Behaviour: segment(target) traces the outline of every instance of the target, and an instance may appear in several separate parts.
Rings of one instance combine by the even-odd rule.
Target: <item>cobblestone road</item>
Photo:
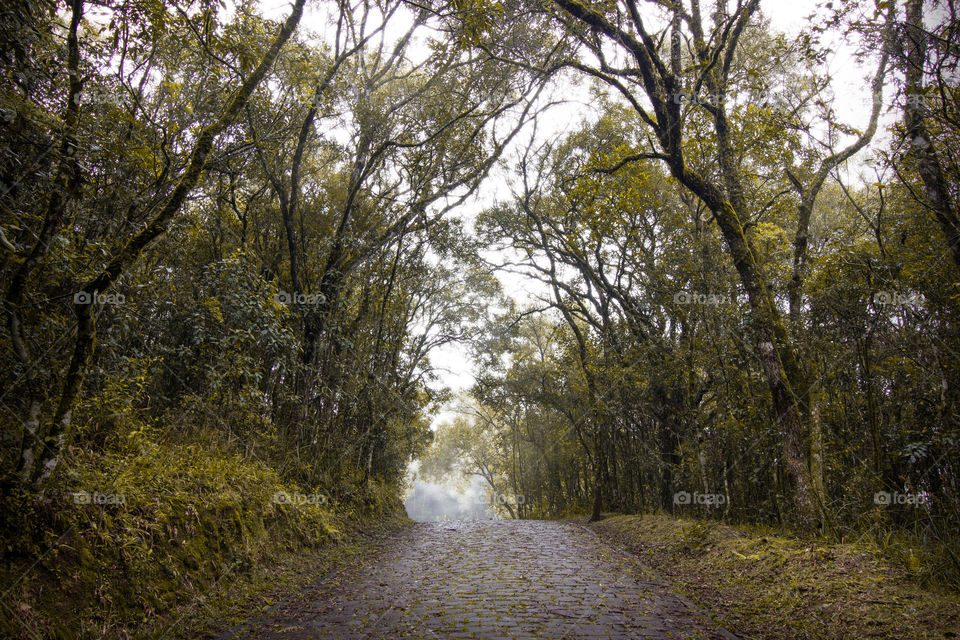
[[[629,555],[600,541],[589,529],[572,523],[535,521],[486,521],[476,522],[420,523],[404,531],[366,564],[318,581],[229,638],[391,639],[546,638],[551,639],[734,638],[702,617]]]

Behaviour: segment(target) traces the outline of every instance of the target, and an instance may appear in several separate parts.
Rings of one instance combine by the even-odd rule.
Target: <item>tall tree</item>
[[[721,5],[708,23],[702,15],[699,0],[691,0],[689,10],[680,4],[648,3],[649,8],[660,7],[667,10],[667,19],[656,32],[647,26],[660,18],[649,14],[645,17],[636,3],[629,0],[612,6],[586,4],[571,0],[555,0],[556,18],[589,51],[594,62],[571,61],[570,66],[611,86],[634,108],[655,138],[657,146],[631,155],[626,161],[657,160],[664,162],[676,180],[707,206],[717,223],[750,304],[755,350],[772,396],[781,439],[783,460],[799,528],[814,528],[824,499],[812,478],[806,446],[810,415],[808,378],[758,256],[755,230],[757,206],[746,189],[747,173],[738,160],[738,149],[747,143],[748,132],[733,128],[728,103],[740,89],[734,76],[744,34],[750,31],[758,14],[759,0],[747,1],[730,12]],[[699,168],[690,162],[689,136],[696,121],[695,112],[702,112],[711,124],[709,132],[715,169]],[[863,147],[859,141],[826,164],[832,165]],[[807,199],[819,189],[809,187]],[[867,129],[866,140],[872,136],[872,129]]]

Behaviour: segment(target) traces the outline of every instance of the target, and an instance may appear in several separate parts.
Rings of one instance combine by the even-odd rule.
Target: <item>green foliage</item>
[[[684,543],[693,549],[699,550],[708,544],[710,530],[716,525],[708,521],[697,521],[681,527],[681,537]]]
[[[169,610],[272,545],[304,545],[338,537],[337,513],[377,515],[397,509],[408,465],[421,455],[423,473],[439,477],[480,474],[508,517],[554,517],[606,510],[691,513],[704,517],[787,527],[800,511],[815,516],[821,534],[842,538],[869,533],[919,578],[954,580],[958,572],[960,369],[960,278],[945,252],[943,220],[930,215],[925,164],[897,138],[872,148],[874,176],[850,181],[843,162],[817,173],[859,126],[836,115],[817,34],[842,29],[871,46],[883,29],[880,12],[856,16],[852,4],[794,42],[754,15],[714,13],[703,33],[653,34],[661,84],[630,66],[634,54],[612,27],[640,23],[616,1],[525,3],[461,0],[421,8],[390,0],[372,11],[345,2],[328,5],[337,28],[292,36],[240,112],[223,108],[275,44],[279,26],[248,1],[229,8],[209,2],[48,3],[18,0],[0,10],[0,277],[4,284],[0,352],[0,481],[11,571],[36,566],[16,587],[20,615],[44,635],[70,635],[71,623],[48,614],[64,592],[84,634]],[[549,79],[596,62],[612,91],[594,87],[594,111],[571,130],[513,153],[543,111]],[[430,362],[437,347],[471,343],[480,369],[462,417],[431,433],[429,417],[450,400]],[[945,160],[940,177],[956,176],[955,91],[930,72],[921,114]],[[538,300],[509,302],[488,264],[498,256],[536,281]],[[468,218],[457,218],[499,161],[513,195]],[[281,489],[327,496],[329,505],[297,509],[267,500]],[[694,86],[726,93],[723,108],[658,94]],[[86,488],[126,498],[120,505],[79,506],[63,496]],[[877,491],[924,499],[923,506],[876,503]],[[726,496],[723,502],[678,503],[679,493]],[[715,532],[691,527],[684,535],[697,548]],[[937,44],[929,60],[949,63],[955,49]],[[946,22],[933,28],[948,46],[956,37]],[[808,481],[814,501],[806,506],[797,478]],[[685,31],[697,17],[683,15],[674,23]]]
[[[350,4],[330,5],[343,27],[319,37],[305,31],[291,38],[235,118],[224,106],[278,42],[279,24],[259,14],[256,4],[165,3],[151,0],[122,4],[73,3],[63,12],[40,2],[3,8],[0,109],[0,267],[3,290],[0,479],[11,585],[24,569],[13,611],[43,636],[84,635],[156,620],[271,549],[314,546],[337,537],[339,519],[354,515],[377,519],[399,511],[407,466],[430,443],[429,416],[446,398],[429,359],[438,346],[475,337],[499,288],[452,209],[472,195],[515,133],[531,118],[521,104],[538,76],[450,46],[424,13],[398,41],[395,26],[409,17],[402,2],[380,4],[376,19]],[[62,497],[82,488],[126,497],[122,505],[77,506]],[[325,496],[328,505],[295,508],[268,500],[278,490]],[[493,29],[487,6],[462,6],[477,35]],[[52,614],[58,597],[75,604],[73,618]],[[424,57],[412,49],[425,38]],[[92,282],[104,290],[80,291]]]
[[[4,568],[2,583],[23,616],[19,620],[4,615],[5,634],[20,635],[23,624],[49,637],[100,637],[104,628],[119,636],[122,629],[148,629],[164,612],[210,594],[220,580],[248,572],[254,564],[279,554],[306,553],[337,540],[351,507],[329,503],[297,503],[297,496],[321,495],[318,490],[288,485],[268,466],[206,446],[142,443],[136,452],[100,454],[88,449],[73,449],[64,464],[69,467],[56,491],[42,495],[17,493],[4,497],[10,518],[4,522],[3,540],[10,563]],[[370,512],[386,513],[397,507],[381,498]],[[83,491],[91,497],[89,503],[77,502]],[[290,501],[276,501],[277,494],[292,496]]]
[[[490,248],[519,251],[521,270],[542,284],[553,310],[534,320],[532,309],[513,310],[489,329],[491,338],[478,349],[482,372],[472,395],[491,417],[474,429],[491,430],[498,444],[483,465],[495,471],[496,481],[533,498],[526,508],[532,517],[604,511],[684,513],[733,521],[789,525],[797,505],[785,458],[784,432],[757,336],[762,325],[742,271],[729,261],[729,241],[702,202],[680,190],[655,160],[630,159],[651,152],[642,135],[651,125],[632,109],[607,99],[595,118],[550,144],[528,151],[515,184],[516,198],[483,211],[476,227]],[[819,533],[842,539],[874,532],[899,531],[917,552],[906,559],[952,584],[960,570],[956,542],[946,532],[958,526],[956,457],[958,412],[957,275],[935,226],[913,199],[922,187],[895,179],[824,181],[806,227],[801,227],[798,195],[824,157],[788,119],[804,113],[834,120],[829,103],[797,103],[788,118],[784,98],[771,107],[757,104],[776,85],[807,93],[823,80],[803,70],[785,41],[756,24],[736,57],[728,115],[744,203],[742,217],[753,258],[782,318],[786,341],[801,365],[793,375],[799,400],[798,459],[808,484],[824,483],[818,508]],[[685,161],[705,175],[719,171],[714,125],[695,104],[686,115]],[[676,493],[722,495],[723,503],[677,503]],[[924,503],[878,505],[877,492],[891,492]],[[806,235],[802,259],[796,238],[801,229]]]

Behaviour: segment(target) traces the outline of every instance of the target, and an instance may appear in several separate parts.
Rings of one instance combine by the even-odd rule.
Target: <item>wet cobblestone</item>
[[[601,541],[587,528],[568,522],[522,521],[484,521],[474,522],[420,523],[406,530],[365,564],[317,582],[230,638],[371,640],[404,639],[548,639],[734,638],[717,628],[628,554]]]

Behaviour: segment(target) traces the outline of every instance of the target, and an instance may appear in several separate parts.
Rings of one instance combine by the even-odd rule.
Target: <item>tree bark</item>
[[[923,115],[922,102],[927,45],[927,34],[923,26],[922,0],[906,0],[906,37],[907,53],[905,63],[905,100],[904,111],[906,134],[910,145],[909,152],[916,159],[917,169],[924,186],[925,203],[934,214],[956,265],[960,268],[960,214],[957,203],[951,196],[949,183],[945,175],[936,149]]]
[[[23,480],[29,480],[34,471],[37,451],[42,442],[42,434],[40,428],[41,401],[37,377],[38,365],[31,359],[22,330],[21,308],[29,276],[48,254],[51,242],[62,225],[68,205],[76,196],[80,181],[80,173],[76,158],[77,148],[76,136],[80,118],[79,108],[82,85],[79,68],[80,58],[78,31],[83,12],[83,0],[72,0],[70,24],[67,39],[67,72],[69,77],[67,102],[55,181],[46,210],[43,223],[34,246],[16,271],[6,292],[4,303],[8,317],[8,326],[15,355],[25,369],[28,416],[22,436],[15,472]]]

